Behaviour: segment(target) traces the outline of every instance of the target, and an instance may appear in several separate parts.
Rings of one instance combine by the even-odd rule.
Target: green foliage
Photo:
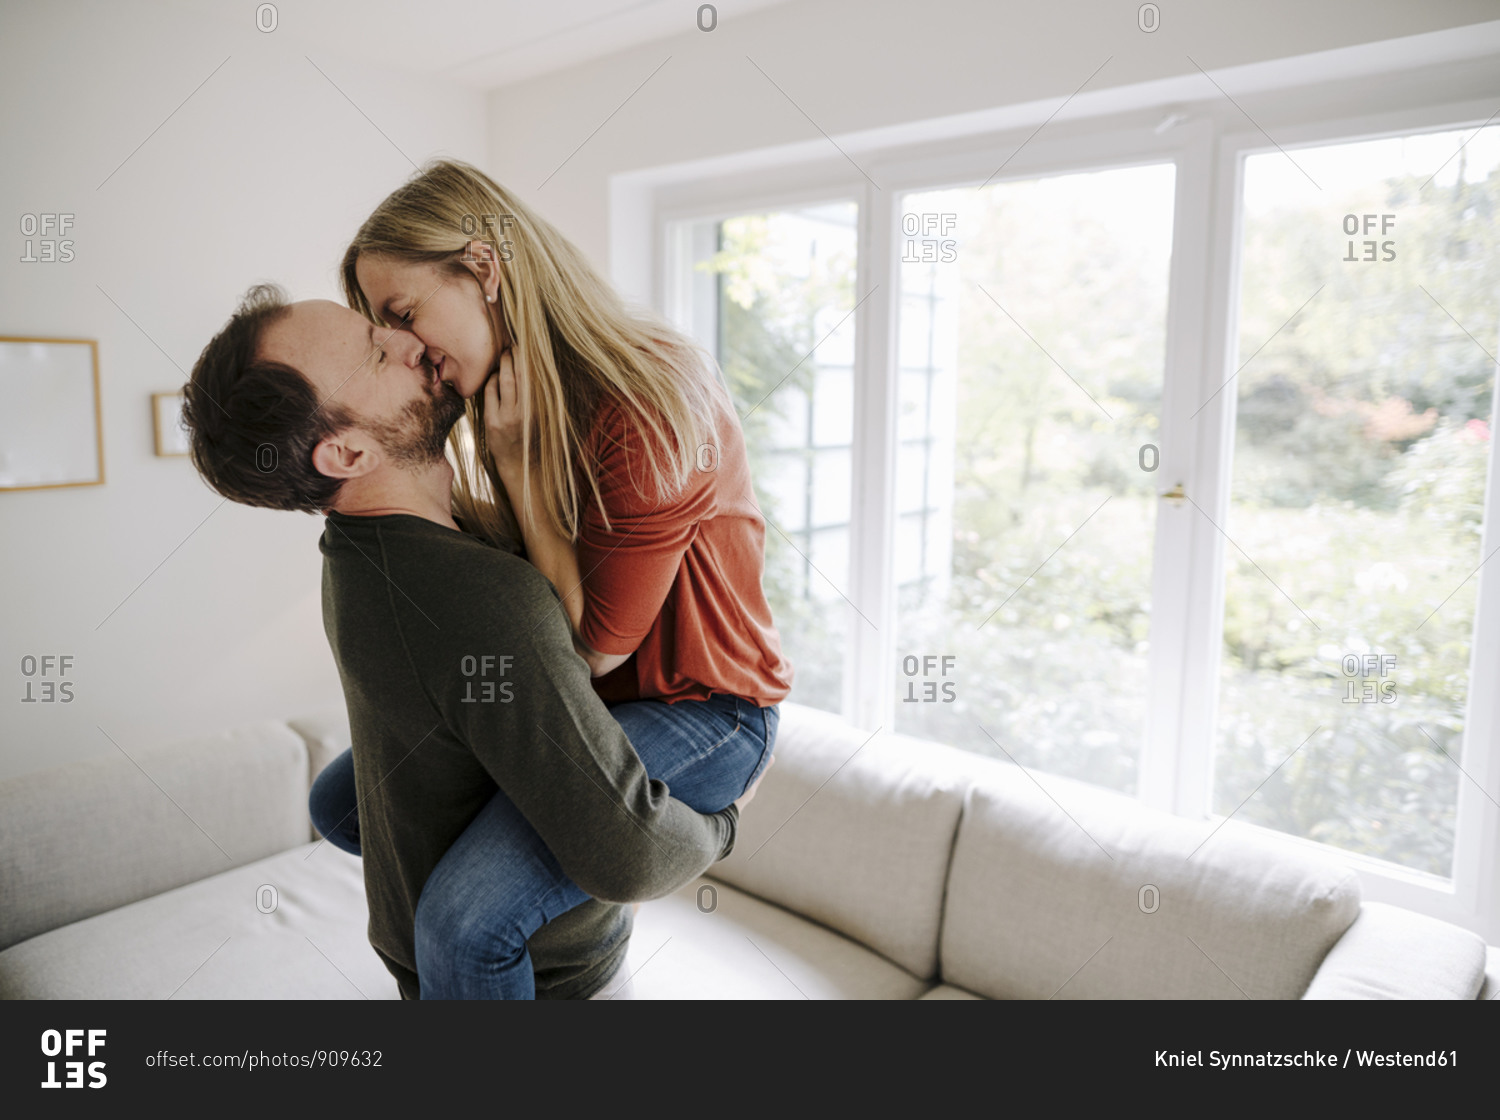
[[[1494,385],[1491,349],[1497,336],[1500,263],[1493,220],[1500,173],[1485,182],[1442,187],[1411,177],[1392,179],[1336,203],[1349,213],[1395,213],[1394,261],[1348,261],[1347,238],[1325,236],[1341,219],[1327,204],[1279,208],[1247,223],[1233,508],[1227,531],[1242,551],[1229,546],[1215,807],[1242,818],[1443,876],[1450,874],[1459,771],[1453,759],[1461,749],[1479,545]],[[1343,674],[1342,657],[1366,652],[1396,657],[1390,702],[1345,703],[1367,683]],[[1311,742],[1275,771],[1297,744],[1321,725]]]
[[[1402,176],[1324,201],[1256,211],[1243,228],[1239,368],[1223,390],[1237,406],[1231,508],[1224,530],[1225,592],[1213,801],[1219,812],[1440,875],[1450,874],[1471,638],[1500,316],[1500,172],[1467,184],[1461,169],[1456,186]],[[1082,206],[1064,217],[1053,180],[929,195],[931,205],[957,212],[960,247],[951,578],[899,588],[899,654],[954,656],[954,702],[899,704],[899,730],[1131,792],[1144,733],[1156,492],[1171,482],[1140,468],[1141,445],[1159,442],[1165,326],[1165,252],[1145,252],[1108,217]],[[789,279],[772,264],[773,225],[763,215],[723,224],[723,249],[709,266],[721,276],[721,360],[740,405],[759,483],[813,389],[816,314],[853,307],[853,258],[816,260],[807,279]],[[774,527],[767,532],[767,595],[798,666],[797,700],[836,709],[850,609],[808,593],[822,581]],[[1347,261],[1344,213],[1396,213],[1395,260]],[[1345,703],[1367,683],[1342,671],[1345,654],[1395,655],[1390,702]],[[769,518],[781,516],[760,485]]]

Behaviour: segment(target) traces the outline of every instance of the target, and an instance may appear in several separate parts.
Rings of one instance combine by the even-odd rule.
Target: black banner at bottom
[[[938,1076],[949,1090],[961,1085],[1060,1094],[1107,1082],[1115,1091],[1144,1087],[1155,1101],[1200,1099],[1209,1086],[1273,1086],[1287,1078],[1319,1080],[1372,1099],[1398,1084],[1429,1091],[1483,1083],[1493,1011],[1447,1005],[1034,1003],[947,1004],[948,1010],[864,1006],[857,1016],[784,1004],[711,1003],[667,1004],[655,1012],[571,1013],[486,1003],[0,1002],[0,1097],[9,1115],[91,1115],[121,1104],[264,1108],[300,1115],[326,1107],[415,1106],[473,1091],[503,1107],[558,1087],[576,1101],[603,1092],[621,1103],[669,1087],[707,1105],[718,1094],[775,1097],[793,1087],[845,1107],[866,1094],[889,1106],[908,1092],[917,1102]]]

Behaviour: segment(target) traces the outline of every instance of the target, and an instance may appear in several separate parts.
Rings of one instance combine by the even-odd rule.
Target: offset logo
[[[907,213],[902,215],[902,231],[905,236],[905,250],[901,259],[903,263],[951,263],[957,259],[957,241],[948,236],[956,227],[957,213]]]
[[[1379,231],[1383,236],[1395,226],[1396,214],[1349,214],[1344,217],[1342,225],[1345,235],[1355,235],[1361,232],[1361,218],[1365,235],[1374,232],[1377,218],[1379,219]],[[1347,262],[1358,261],[1390,261],[1396,259],[1395,240],[1378,241],[1371,239],[1362,242],[1362,255],[1355,255],[1355,240],[1348,241],[1348,252],[1342,260]],[[1381,254],[1377,259],[1377,243]]]
[[[25,686],[25,694],[19,699],[24,703],[71,703],[74,699],[73,682],[62,680],[68,673],[75,659],[72,655],[37,655],[28,654],[21,656],[20,667]]]
[[[36,214],[29,213],[21,215],[20,228],[24,238],[25,251],[19,259],[21,263],[53,262],[68,263],[74,259],[74,240],[64,238],[74,223],[75,214],[69,213],[52,213]],[[41,233],[41,240],[32,240]]]
[[[513,699],[514,681],[503,680],[514,659],[511,655],[483,654],[479,656],[465,655],[461,660],[461,672],[465,680],[465,694],[461,699],[461,703],[510,703]],[[498,680],[489,679],[498,663]]]
[[[41,1052],[48,1060],[46,1064],[47,1078],[40,1083],[42,1088],[103,1088],[107,1083],[104,1060],[85,1063],[81,1056],[76,1059],[59,1062],[55,1059],[60,1056],[71,1059],[75,1055],[84,1055],[92,1059],[106,1043],[106,1029],[67,1029],[63,1031],[48,1029],[41,1034]],[[63,1080],[58,1079],[58,1065],[62,1065]]]
[[[941,668],[941,677],[947,678],[957,662],[954,655],[938,655],[928,654],[921,657],[906,655],[902,660],[902,671],[909,678],[914,678],[920,673],[923,677],[922,694],[918,695],[916,679],[907,679],[906,696],[902,697],[902,703],[953,703],[956,699],[956,682],[944,679],[941,683],[941,699],[939,695],[939,681],[928,679],[935,669]]]

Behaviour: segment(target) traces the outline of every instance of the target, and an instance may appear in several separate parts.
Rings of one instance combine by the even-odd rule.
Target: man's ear
[[[319,442],[314,448],[312,454],[312,463],[319,473],[329,478],[347,479],[360,477],[370,473],[379,465],[380,457],[374,445],[361,438],[358,428],[350,427]]]
[[[488,242],[476,239],[468,242],[460,260],[479,281],[487,302],[495,303],[498,299],[499,279],[499,269],[493,246]]]

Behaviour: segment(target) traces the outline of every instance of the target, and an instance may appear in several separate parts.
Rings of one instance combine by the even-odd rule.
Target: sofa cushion
[[[640,905],[626,963],[599,998],[673,999],[914,999],[931,986],[849,938],[727,885],[701,879],[666,897]]]
[[[945,981],[995,998],[1298,998],[1306,990],[1324,956],[1359,914],[1359,890],[1355,873],[1273,844],[1238,823],[1191,822],[1148,809],[1124,796],[999,764],[971,787],[958,831],[947,895],[940,967]]]
[[[957,751],[890,736],[872,736],[828,714],[791,703],[783,704],[775,762],[741,819],[734,852],[710,870],[713,877],[824,923],[877,950],[912,974],[925,979],[935,975],[942,894],[966,777]]]
[[[45,933],[0,952],[0,998],[97,999],[323,999],[400,998],[395,982],[367,942],[368,919],[360,860],[329,845],[304,843],[279,854]],[[276,887],[274,911],[271,894],[260,890],[265,884]]]
[[[301,739],[282,723],[270,722],[237,728],[163,747],[139,749],[127,741],[107,754],[0,782],[0,938],[0,949],[51,929],[266,856],[307,840],[306,752]]]
[[[1305,994],[1306,999],[1475,999],[1485,981],[1486,947],[1480,936],[1449,923],[1387,904],[1366,901],[1357,920],[1330,951]]]

